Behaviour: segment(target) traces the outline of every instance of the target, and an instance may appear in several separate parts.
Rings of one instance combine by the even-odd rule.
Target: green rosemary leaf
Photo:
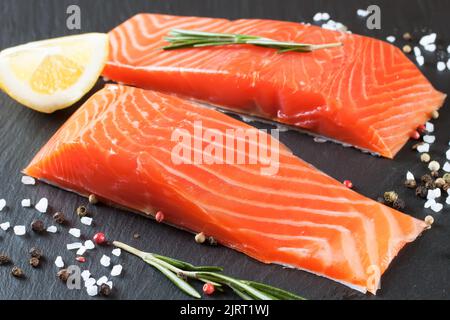
[[[257,282],[251,281],[243,281],[243,282],[252,287],[265,293],[275,297],[279,299],[286,300],[305,300],[303,297],[299,296],[287,291],[272,286]]]
[[[195,266],[189,263],[179,260],[156,254],[152,254],[155,258],[159,259],[168,263],[178,268],[182,269],[186,271],[208,271],[212,272],[223,271],[223,268],[215,266]]]
[[[201,297],[199,293],[190,285],[188,283],[166,268],[157,263],[152,260],[145,258],[143,260],[157,269],[162,273],[180,289],[187,294],[195,298],[196,298],[200,299]]]
[[[229,285],[229,286],[238,296],[244,300],[254,300],[254,299],[243,291],[240,290],[240,289],[233,285]]]

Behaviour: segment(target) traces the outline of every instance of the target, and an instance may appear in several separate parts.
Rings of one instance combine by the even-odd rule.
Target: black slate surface
[[[85,290],[69,290],[55,278],[56,268],[53,263],[56,255],[62,255],[66,262],[73,262],[74,254],[65,250],[65,244],[77,240],[67,233],[68,227],[63,228],[56,234],[38,236],[30,231],[29,225],[33,219],[39,216],[48,224],[53,223],[49,214],[41,215],[34,210],[20,208],[20,199],[30,197],[34,204],[41,196],[50,199],[51,211],[60,210],[70,216],[71,225],[81,228],[83,236],[90,238],[96,230],[102,230],[111,238],[118,239],[149,251],[157,252],[189,261],[196,264],[215,264],[227,267],[225,271],[237,277],[254,279],[291,290],[310,299],[412,299],[449,298],[450,276],[450,229],[449,206],[442,214],[434,214],[436,223],[434,227],[400,253],[382,279],[382,287],[377,297],[357,293],[337,283],[305,272],[259,263],[244,255],[223,247],[200,246],[194,243],[192,235],[127,212],[103,206],[88,207],[94,217],[95,227],[82,226],[73,215],[74,208],[87,201],[76,195],[39,183],[36,187],[25,186],[20,183],[20,171],[57,129],[80,104],[51,115],[41,114],[23,107],[1,92],[0,97],[0,198],[6,198],[9,207],[0,214],[0,222],[11,221],[12,225],[26,224],[28,231],[25,237],[15,236],[11,229],[7,232],[0,231],[0,251],[8,253],[26,273],[26,279],[16,280],[9,275],[10,267],[0,267],[0,299],[88,299]],[[106,32],[137,12],[149,12],[234,18],[266,18],[296,21],[311,21],[315,12],[329,12],[333,19],[344,23],[354,32],[384,39],[388,35],[400,36],[407,31],[418,34],[432,30],[438,33],[439,45],[445,49],[450,40],[448,25],[449,1],[316,1],[249,1],[241,0],[111,1],[33,1],[1,0],[0,5],[0,49],[35,40],[82,32]],[[402,150],[394,161],[373,157],[353,149],[330,143],[316,144],[311,137],[291,131],[281,133],[281,139],[298,155],[339,180],[351,179],[359,192],[374,199],[387,189],[396,189],[406,200],[408,213],[421,219],[430,213],[402,184],[407,169],[419,175],[427,170],[418,160],[418,155],[410,150],[412,141]],[[123,254],[116,260],[125,266],[122,276],[114,279],[114,299],[182,299],[187,298],[161,275],[134,257]],[[445,106],[439,119],[435,121],[437,141],[432,147],[431,155],[442,160],[449,140],[450,110]],[[425,54],[428,63],[421,69],[436,87],[445,92],[449,91],[450,71],[440,73],[436,71],[434,54]],[[366,29],[364,19],[356,16],[356,8],[364,8],[370,4],[378,4],[382,11],[382,29],[373,31]],[[87,255],[88,262],[82,266],[90,269],[96,279],[110,272],[98,263],[102,253],[110,254],[111,248],[98,248]],[[66,29],[66,7],[71,4],[79,4],[82,16],[82,30],[74,32]],[[46,260],[40,269],[32,269],[27,263],[27,250],[33,246],[41,247],[45,252]],[[231,293],[215,295],[215,299],[234,298]],[[133,233],[140,233],[141,239],[133,239]],[[263,128],[271,126],[254,124]]]

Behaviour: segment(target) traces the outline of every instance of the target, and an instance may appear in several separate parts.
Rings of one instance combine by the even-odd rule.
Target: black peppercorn
[[[65,221],[65,215],[61,212],[56,212],[53,216],[54,221],[59,224],[63,224]]]
[[[61,281],[66,282],[67,282],[68,278],[69,278],[70,274],[67,269],[62,269],[57,272],[57,276]]]
[[[45,229],[43,221],[39,220],[34,220],[31,225],[31,229],[35,232],[40,233],[42,233]]]
[[[110,286],[105,283],[103,283],[100,287],[100,293],[101,295],[106,297],[110,295],[111,294],[111,290]]]
[[[42,251],[34,247],[30,249],[29,253],[31,256],[32,257],[39,259],[42,257]]]
[[[1,254],[0,255],[0,265],[5,265],[10,263],[11,261],[11,260],[7,255]]]
[[[393,208],[399,210],[403,210],[405,208],[405,204],[404,200],[403,200],[399,198],[398,198],[393,202],[392,206]]]
[[[442,188],[443,191],[448,191],[450,188],[450,183],[445,183]]]
[[[35,268],[39,267],[40,263],[40,260],[38,258],[34,257],[32,257],[31,259],[30,257],[29,264],[34,268]]]
[[[14,266],[11,271],[11,274],[15,277],[20,278],[24,276],[24,273],[22,269],[16,266]]]
[[[423,198],[426,198],[427,196],[428,191],[426,187],[424,186],[418,186],[416,189],[416,196]]]
[[[436,185],[434,181],[429,181],[425,183],[425,187],[428,189],[435,189],[436,187]]]
[[[87,215],[87,210],[85,206],[79,206],[76,210],[76,212],[79,217],[83,217]]]
[[[410,189],[416,188],[417,184],[415,180],[411,179],[409,179],[405,181],[405,186],[408,188],[412,188]]]
[[[434,180],[432,178],[429,174],[426,174],[421,177],[421,182],[425,184],[426,183]]]

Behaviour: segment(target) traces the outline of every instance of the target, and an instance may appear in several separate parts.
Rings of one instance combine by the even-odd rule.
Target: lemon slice
[[[24,105],[41,112],[50,113],[69,106],[83,97],[95,84],[103,69],[107,59],[109,46],[107,34],[97,33],[90,33],[34,42],[7,49],[0,52],[0,87],[11,97]]]

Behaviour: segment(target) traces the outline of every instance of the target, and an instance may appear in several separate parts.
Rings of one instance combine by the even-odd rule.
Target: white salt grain
[[[122,265],[117,265],[113,266],[113,267],[111,271],[111,276],[119,276],[121,273],[123,268]]]
[[[367,10],[362,9],[358,9],[357,11],[357,15],[361,17],[367,17],[369,15],[369,11]]]
[[[121,254],[121,249],[119,248],[115,248],[117,249],[113,249],[112,252],[113,255],[119,257]]]
[[[90,277],[86,280],[85,281],[85,287],[89,287],[95,285],[96,283],[96,279],[91,277]]]
[[[30,207],[31,205],[31,200],[29,199],[22,199],[21,202],[21,206],[24,207]]]
[[[446,172],[450,172],[450,164],[449,162],[445,162],[444,167],[443,165],[443,170]]]
[[[86,240],[84,243],[84,247],[88,250],[94,249],[95,247],[95,246],[94,242],[90,240]]]
[[[86,251],[86,247],[82,246],[77,250],[76,254],[80,256],[82,256]]]
[[[14,226],[13,230],[16,235],[21,236],[25,235],[26,231],[26,230],[25,226],[21,225],[16,225],[18,226]]]
[[[435,142],[436,138],[434,135],[424,135],[423,137],[423,141],[427,143],[431,143],[430,144]]]
[[[89,270],[85,270],[83,271],[82,271],[80,275],[81,275],[82,278],[85,282],[90,278],[91,274]]]
[[[6,206],[6,200],[4,199],[0,199],[0,211],[2,211]]]
[[[47,232],[52,233],[56,233],[57,231],[57,227],[52,225],[53,226],[49,226],[46,230]]]
[[[417,146],[417,151],[420,153],[429,152],[430,146],[428,143],[424,143]]]
[[[450,44],[447,48],[447,52],[450,53]]]
[[[313,20],[317,22],[318,21],[322,20],[322,13],[319,12],[317,13],[313,16]]]
[[[54,261],[55,265],[59,268],[63,268],[64,267],[64,263],[62,258],[63,257],[59,256],[55,259],[55,263]]]
[[[449,59],[446,64],[448,70],[449,69],[450,71],[450,59]]]
[[[35,185],[35,179],[32,177],[26,176],[22,176],[21,181],[24,185]]]
[[[429,208],[434,204],[437,202],[433,199],[430,199],[428,200],[424,203],[424,208]]]
[[[388,36],[386,39],[388,42],[393,43],[395,42],[396,38],[395,37],[391,35],[392,36]]]
[[[1,224],[0,223],[0,227],[3,231],[7,231],[10,227],[10,222],[5,222]]]
[[[422,56],[418,56],[417,55],[416,60],[419,66],[423,66],[424,64],[424,57]]]
[[[414,47],[414,53],[416,57],[422,56],[422,55],[421,51],[419,47]]]
[[[450,196],[448,196],[446,200],[446,204],[449,204],[450,206]]]
[[[440,212],[443,208],[443,204],[439,203],[435,203],[431,205],[431,209],[435,212]]]
[[[408,171],[406,175],[406,180],[415,180],[415,178],[413,174],[409,171]]]
[[[434,131],[434,124],[430,122],[426,122],[425,125],[425,130],[429,133],[435,132]]]
[[[446,64],[444,62],[440,61],[438,62],[437,63],[437,70],[440,71],[444,71],[446,68]]]
[[[75,237],[78,238],[79,238],[81,234],[80,229],[75,228],[71,228],[70,230],[69,228],[69,234],[70,234]]]
[[[96,296],[98,293],[98,287],[95,285],[91,286],[90,286],[86,288],[87,294],[92,297],[92,296]]]
[[[80,219],[81,223],[89,226],[92,224],[93,219],[90,217],[85,216]]]
[[[431,33],[431,34],[423,36],[419,41],[420,45],[425,46],[426,46],[435,42],[436,38],[436,33]]]
[[[41,198],[35,206],[35,207],[38,211],[42,213],[46,213],[48,206],[48,199],[46,198]]]
[[[82,243],[80,242],[73,242],[75,243],[70,243],[66,245],[67,250],[71,250],[78,249],[82,247]]]
[[[435,52],[436,50],[436,45],[434,44],[431,44],[424,46],[424,49],[429,52]],[[444,65],[445,67],[445,64]]]
[[[103,276],[97,280],[96,284],[99,286],[100,286],[108,281],[108,278],[105,276]]]
[[[450,149],[446,151],[446,157],[449,161],[450,160]]]
[[[105,267],[109,267],[110,265],[110,261],[111,261],[110,257],[109,257],[105,255],[104,254],[100,260],[100,264]]]
[[[438,188],[434,188],[436,189],[432,189],[428,190],[427,195],[427,199],[435,199],[441,197],[441,190]]]
[[[324,12],[324,14],[323,12],[321,18],[324,22],[325,21],[330,19],[330,15],[328,13]]]

